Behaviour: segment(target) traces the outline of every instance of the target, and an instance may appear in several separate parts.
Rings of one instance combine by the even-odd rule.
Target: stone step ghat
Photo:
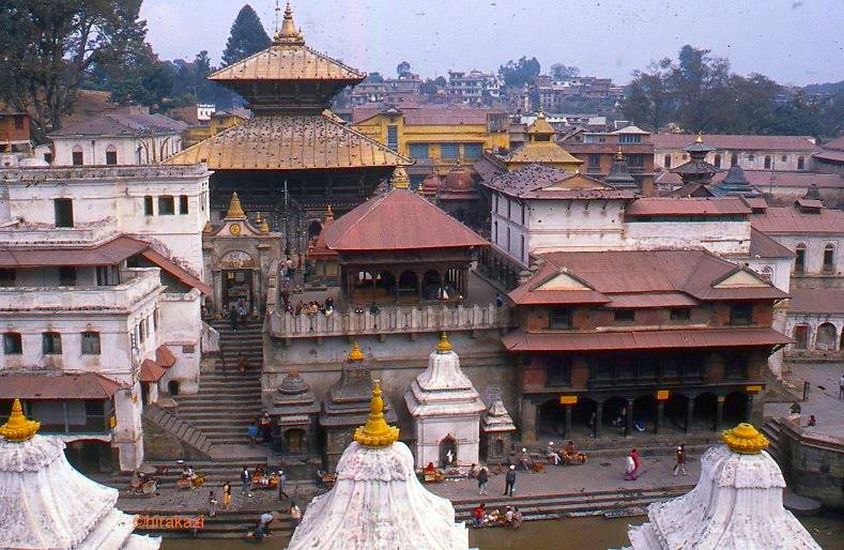
[[[212,454],[212,444],[203,432],[196,426],[185,419],[155,405],[150,405],[144,411],[144,415],[147,420],[155,424],[165,431],[173,435],[177,438],[204,455],[210,457]]]
[[[260,512],[220,512],[214,517],[207,516],[207,509],[189,511],[182,510],[170,512],[158,511],[153,514],[148,512],[137,512],[142,515],[168,516],[172,515],[181,517],[188,516],[194,517],[205,516],[203,529],[197,531],[195,536],[199,538],[244,538],[247,532],[251,531],[257,523]],[[289,514],[280,514],[271,525],[271,536],[264,541],[272,544],[272,540],[285,539],[292,536],[293,528]],[[145,534],[163,536],[170,538],[182,538],[195,537],[190,530],[172,531],[164,531],[145,530],[137,532]]]
[[[778,464],[781,464],[781,451],[780,447],[781,431],[781,427],[776,419],[770,419],[762,426],[761,431],[769,441],[769,446],[766,450]]]

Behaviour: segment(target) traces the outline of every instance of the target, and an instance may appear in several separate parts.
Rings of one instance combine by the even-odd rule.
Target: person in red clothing
[[[478,527],[482,526],[486,517],[486,507],[485,503],[481,503],[479,506],[474,509],[474,526]]]
[[[686,452],[683,443],[682,445],[678,446],[675,453],[676,457],[676,462],[675,466],[673,470],[673,475],[677,476],[680,471],[684,476],[688,476],[685,464],[686,464]]]

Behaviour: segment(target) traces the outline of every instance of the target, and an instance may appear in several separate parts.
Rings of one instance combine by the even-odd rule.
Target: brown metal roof
[[[602,332],[592,333],[562,332],[530,333],[515,331],[503,336],[502,342],[509,352],[533,351],[538,352],[578,352],[601,351],[652,350],[684,348],[766,347],[793,343],[792,339],[770,328],[754,327],[744,328],[731,327],[715,329],[687,329],[681,330]]]
[[[125,236],[119,236],[107,242],[90,247],[0,247],[0,268],[28,268],[54,266],[105,266],[114,265],[148,248],[150,244]]]
[[[750,207],[739,197],[723,197],[719,198],[701,197],[680,198],[666,197],[645,197],[637,200],[628,206],[625,212],[625,216],[670,216],[674,215],[689,216],[718,216],[747,215],[751,213]]]
[[[467,227],[428,201],[409,190],[395,189],[373,198],[355,208],[324,229],[326,246],[338,252],[369,250],[393,250],[447,248],[465,248],[481,246],[489,246],[487,242]]]
[[[844,289],[834,289],[830,288],[814,289],[795,288],[791,290],[791,301],[789,307],[789,312],[798,313],[834,314],[839,315],[844,311]]]
[[[179,280],[183,284],[197,289],[203,294],[207,296],[211,296],[213,292],[211,287],[190,273],[172,260],[152,249],[148,249],[142,252],[143,256],[150,261]]]
[[[108,136],[147,136],[153,134],[178,134],[189,128],[186,123],[173,119],[161,114],[112,112],[107,114],[86,119],[65,126],[59,130],[50,133],[49,137],[62,137],[85,136],[99,137]]]
[[[394,167],[398,165],[411,165],[412,161],[391,150],[384,145],[337,121],[334,116],[318,115],[279,115],[255,117],[238,125],[229,128],[166,159],[164,164],[194,164],[205,161],[212,170],[286,170],[331,169],[374,167]]]
[[[611,294],[611,303],[606,307],[613,308],[660,308],[683,307],[692,307],[698,305],[700,302],[690,296],[680,292],[657,292],[653,293],[643,293]]]
[[[813,184],[820,188],[828,188],[839,189],[844,188],[844,176],[837,174],[825,174],[810,172],[775,172],[759,170],[745,170],[744,174],[751,187],[756,187],[762,191],[766,192],[780,188],[786,187],[807,188]],[[657,177],[655,183],[662,185],[682,185],[682,180],[679,175],[664,170]],[[724,171],[713,175],[712,183],[719,183],[727,176],[728,172]],[[681,196],[678,189],[673,196]]]
[[[362,81],[367,75],[302,44],[293,45],[287,44],[273,44],[268,48],[242,60],[217,71],[208,76],[209,80],[220,82],[255,80],[259,81],[288,80],[321,80],[344,81],[351,83]]]
[[[564,171],[540,164],[531,164],[513,171],[499,174],[483,182],[484,186],[515,198],[526,199],[555,199],[632,199],[637,196],[635,192],[624,190],[617,190],[606,185],[599,180],[577,172]]]
[[[764,233],[754,228],[751,228],[750,258],[792,258],[795,254],[791,250],[776,241]]]
[[[828,150],[824,150],[814,154],[813,157],[819,159],[827,161],[836,162],[844,162],[844,151]]]
[[[506,161],[509,164],[521,164],[536,163],[540,164],[549,163],[566,163],[576,165],[583,164],[583,161],[573,156],[562,146],[552,141],[531,141],[525,143],[522,147],[510,154]]]
[[[0,399],[12,399],[17,398],[34,400],[67,399],[108,399],[123,387],[120,383],[95,373],[89,372],[73,374],[53,372],[41,374],[16,374],[0,375]]]
[[[158,382],[166,373],[166,369],[157,363],[157,362],[150,359],[146,359],[141,363],[138,377],[141,382]]]
[[[769,206],[764,212],[754,213],[750,218],[753,227],[769,235],[802,234],[844,234],[844,211],[829,209],[822,209],[812,212],[804,212],[793,206],[779,207]]]
[[[785,151],[811,151],[819,148],[810,141],[811,137],[805,136],[773,136],[751,135],[728,135],[708,134],[703,137],[706,144],[717,149],[731,149]],[[683,149],[695,141],[696,136],[687,134],[653,134],[650,138],[656,149]]]
[[[160,345],[156,350],[155,358],[155,362],[165,368],[169,368],[173,366],[176,362],[176,358],[172,351],[165,345]]]

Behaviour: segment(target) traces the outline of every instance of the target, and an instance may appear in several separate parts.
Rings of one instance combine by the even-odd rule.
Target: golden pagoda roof
[[[243,209],[239,198],[236,192],[233,192],[230,201],[230,203],[225,219],[245,219],[246,215]]]
[[[740,423],[735,428],[723,431],[722,435],[722,439],[733,452],[741,454],[758,454],[769,446],[768,439],[752,425],[748,423]]]
[[[583,161],[575,157],[558,144],[552,141],[532,141],[526,143],[519,149],[513,152],[506,160],[506,164],[529,164],[533,163],[538,164],[582,164]]]
[[[273,80],[326,80],[359,82],[366,78],[365,74],[306,46],[301,30],[297,30],[293,21],[292,11],[288,2],[284,15],[284,19],[281,28],[276,34],[270,47],[240,61],[219,70],[208,76],[209,80],[220,82],[258,80],[262,81]]]
[[[357,428],[354,434],[354,440],[360,444],[369,447],[386,447],[397,441],[399,436],[399,428],[388,425],[384,417],[384,401],[382,397],[382,392],[380,384],[377,380],[372,390],[372,398],[370,404],[370,414],[365,425]]]
[[[553,127],[547,120],[544,112],[540,111],[537,117],[527,128],[525,133],[532,135],[552,135],[556,134],[556,130]]]
[[[398,154],[379,142],[337,121],[335,116],[323,114],[303,115],[276,115],[256,117],[218,133],[166,159],[164,164],[194,164],[205,161],[210,169],[235,170],[283,170],[388,167],[413,164],[411,160]]]
[[[13,403],[12,410],[7,422],[0,427],[0,436],[11,442],[23,442],[32,438],[38,432],[41,422],[27,419],[24,415],[20,399],[15,399]]]

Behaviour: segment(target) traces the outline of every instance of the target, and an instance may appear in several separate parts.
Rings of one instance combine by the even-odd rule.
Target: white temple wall
[[[144,454],[143,443],[143,432],[141,416],[142,412],[142,400],[140,383],[135,381],[130,390],[119,391],[114,395],[116,424],[112,433],[112,446],[119,449],[119,466],[121,471],[132,471],[138,468],[143,461]]]
[[[180,133],[173,133],[140,139],[136,137],[98,136],[92,139],[88,137],[52,137],[54,152],[53,166],[73,166],[73,150],[81,150],[83,156],[82,161],[84,166],[107,165],[106,153],[111,147],[116,152],[116,165],[127,165],[154,164],[180,151],[182,147],[182,142]]]
[[[635,249],[702,247],[717,254],[749,254],[751,226],[747,220],[742,221],[672,222],[629,222],[624,224],[624,237],[625,247]]]
[[[160,343],[168,346],[176,357],[176,362],[159,381],[160,389],[166,389],[169,381],[179,381],[179,394],[192,394],[197,392],[200,374],[202,321],[201,316],[201,294],[196,288],[187,293],[163,293],[159,301],[160,309]]]
[[[416,451],[415,456],[417,469],[423,468],[432,462],[436,467],[440,467],[440,450],[439,446],[442,440],[449,436],[455,439],[457,450],[457,465],[462,466],[468,466],[479,463],[479,414],[468,416],[454,416],[419,418],[416,425],[417,435]]]

